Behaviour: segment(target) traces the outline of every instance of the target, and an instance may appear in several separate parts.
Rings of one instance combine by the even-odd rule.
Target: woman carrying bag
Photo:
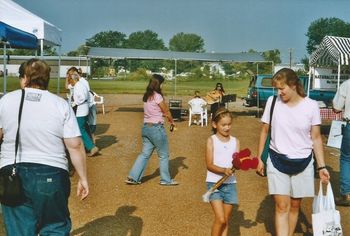
[[[283,68],[276,73],[273,77],[273,85],[278,91],[278,93],[271,122],[271,137],[269,153],[266,166],[262,163],[261,156],[269,129],[270,117],[270,110],[273,96],[268,99],[262,119],[262,129],[260,134],[258,155],[259,159],[258,171],[262,176],[265,168],[267,168],[267,174],[269,194],[273,196],[275,203],[275,219],[276,235],[282,236],[293,235],[296,225],[301,204],[302,198],[307,197],[314,197],[314,169],[313,162],[315,157],[317,164],[319,175],[322,182],[327,183],[330,177],[325,165],[323,147],[320,129],[321,120],[319,108],[317,102],[307,97],[304,92],[303,87],[295,72],[288,68]]]

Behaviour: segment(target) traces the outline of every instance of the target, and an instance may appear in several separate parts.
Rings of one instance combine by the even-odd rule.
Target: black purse
[[[18,126],[16,135],[15,148],[15,159],[13,165],[4,167],[0,169],[0,200],[1,204],[8,206],[15,206],[19,205],[23,203],[25,199],[22,183],[21,179],[17,172],[16,167],[16,158],[18,149],[19,141],[19,132],[21,116],[22,111],[25,92],[22,88],[22,94],[21,101],[19,109],[18,122]]]

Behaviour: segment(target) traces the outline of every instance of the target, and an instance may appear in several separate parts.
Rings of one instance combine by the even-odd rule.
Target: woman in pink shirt
[[[258,174],[263,175],[265,167],[267,170],[267,174],[269,194],[273,196],[275,203],[275,219],[276,235],[282,236],[293,235],[298,219],[302,198],[307,197],[314,197],[314,158],[316,160],[320,179],[324,182],[328,182],[330,177],[325,165],[322,139],[320,129],[321,121],[319,109],[317,102],[305,96],[303,87],[296,73],[291,69],[287,68],[283,68],[276,73],[273,77],[273,86],[277,89],[278,94],[274,108],[271,123],[270,120],[270,111],[272,104],[273,96],[268,99],[262,119],[262,128],[259,143],[259,157],[261,157],[269,128],[269,124],[271,124],[271,139],[269,149],[269,156],[266,163],[266,168],[260,158],[258,169]]]
[[[141,179],[149,159],[156,148],[160,162],[160,185],[171,186],[179,184],[175,180],[171,179],[169,171],[169,156],[168,141],[164,125],[164,117],[166,117],[173,127],[175,125],[172,116],[164,100],[161,90],[161,86],[165,79],[161,75],[153,74],[150,80],[143,97],[144,107],[144,124],[142,128],[142,137],[143,147],[142,151],[137,158],[125,182],[128,184],[141,184]]]

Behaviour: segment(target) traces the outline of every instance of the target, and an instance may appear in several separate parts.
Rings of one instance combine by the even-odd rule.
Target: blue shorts
[[[216,200],[220,200],[224,202],[226,204],[238,204],[237,191],[236,187],[236,183],[231,183],[229,184],[223,184],[210,195],[209,200],[210,202]],[[207,191],[208,190],[216,183],[208,182],[206,183],[207,187]]]

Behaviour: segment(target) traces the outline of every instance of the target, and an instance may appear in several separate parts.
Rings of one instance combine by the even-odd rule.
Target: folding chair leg
[[[103,103],[102,106],[103,115],[105,115],[105,108]]]

